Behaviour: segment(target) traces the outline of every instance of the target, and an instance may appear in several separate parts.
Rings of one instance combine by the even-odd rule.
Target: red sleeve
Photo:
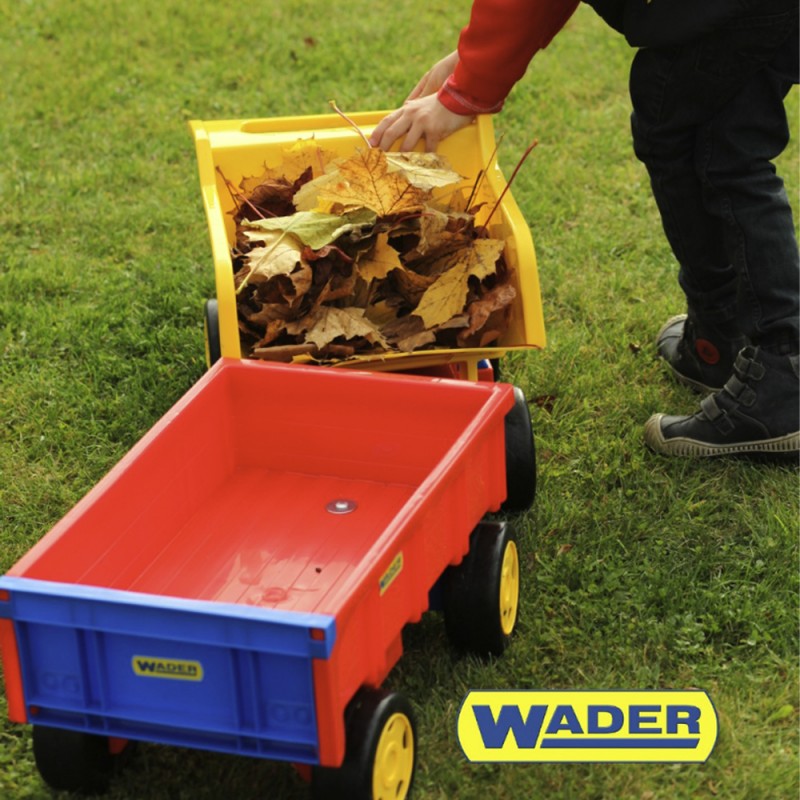
[[[450,110],[460,114],[489,113],[499,110],[514,84],[524,75],[529,63],[537,51],[545,47],[567,22],[579,4],[579,0],[474,0],[469,23],[461,32],[458,46],[459,62],[453,74],[439,91],[439,100]]]

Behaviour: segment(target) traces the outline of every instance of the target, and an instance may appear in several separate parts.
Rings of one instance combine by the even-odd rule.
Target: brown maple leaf
[[[435,333],[424,328],[424,324],[420,318],[412,315],[406,316],[394,319],[381,327],[381,331],[391,345],[402,352],[410,352],[414,350],[434,343],[436,338]]]
[[[364,309],[352,307],[340,308],[329,306],[321,306],[305,317],[286,326],[287,333],[292,335],[305,334],[304,338],[305,342],[313,344],[321,349],[340,337],[347,341],[361,336],[371,343],[386,347],[386,343],[380,331],[365,317]]]
[[[263,178],[253,189],[242,194],[238,200],[238,207],[234,216],[237,222],[245,220],[261,219],[293,213],[292,197],[299,187],[284,179]]]
[[[467,312],[469,319],[469,326],[459,333],[457,339],[459,346],[471,346],[478,343],[469,340],[478,332],[493,333],[493,340],[499,338],[507,327],[507,318],[511,305],[517,294],[516,289],[509,283],[503,283],[496,286],[468,305]],[[483,331],[484,327],[492,330]]]
[[[417,255],[422,256],[428,253],[430,249],[438,244],[446,230],[449,222],[449,217],[447,213],[434,208],[428,207],[419,219],[419,240],[413,252],[409,254],[409,258]]]
[[[392,272],[387,283],[387,290],[395,296],[395,301],[403,301],[412,307],[416,307],[424,294],[435,281],[435,277],[419,274],[411,269],[399,269]]]
[[[315,304],[317,306],[324,303],[329,303],[335,300],[351,297],[355,290],[358,278],[356,271],[352,269],[348,272],[343,273],[336,271],[333,272],[330,278],[322,288]]]
[[[260,347],[267,346],[273,342],[282,334],[285,329],[286,321],[282,319],[272,319],[263,323],[264,327],[264,335],[255,345],[255,347]]]
[[[461,313],[467,300],[468,280],[471,275],[481,280],[497,271],[497,262],[504,248],[504,241],[492,239],[477,239],[469,244],[445,256],[433,266],[440,275],[425,291],[413,313],[423,318],[426,328],[432,328]]]

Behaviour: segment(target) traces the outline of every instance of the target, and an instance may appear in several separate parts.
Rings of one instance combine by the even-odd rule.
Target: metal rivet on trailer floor
[[[356,501],[349,499],[340,498],[340,499],[331,500],[326,506],[326,510],[330,513],[335,514],[345,514],[350,513],[356,509],[357,505]]]

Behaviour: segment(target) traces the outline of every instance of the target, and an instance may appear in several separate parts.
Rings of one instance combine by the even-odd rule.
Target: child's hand
[[[416,86],[408,96],[405,102],[421,97],[436,93],[454,71],[459,59],[457,51],[454,51],[439,61],[429,70],[425,73]]]
[[[389,149],[395,141],[404,136],[400,149],[404,151],[411,150],[424,137],[427,151],[434,151],[440,141],[471,122],[475,117],[453,113],[440,102],[435,94],[428,94],[407,101],[403,106],[386,116],[376,127],[369,139],[370,144],[385,150]]]

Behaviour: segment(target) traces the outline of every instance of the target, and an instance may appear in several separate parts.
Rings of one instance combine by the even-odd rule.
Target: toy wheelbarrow
[[[221,356],[237,358],[247,355],[242,346],[231,252],[236,245],[236,201],[229,188],[252,176],[259,175],[267,168],[279,169],[287,154],[300,143],[311,143],[342,158],[366,147],[359,133],[338,115],[330,115],[236,121],[195,121],[190,124],[195,140],[203,201],[209,228],[215,271],[216,297],[206,305],[206,343],[209,363]],[[432,365],[454,365],[466,378],[477,379],[480,361],[498,359],[510,349],[544,347],[545,337],[535,254],[531,234],[498,168],[491,117],[485,116],[442,142],[439,151],[463,178],[460,184],[446,187],[447,194],[461,189],[472,196],[476,224],[487,222],[492,237],[505,242],[504,257],[515,293],[506,327],[499,340],[486,347],[437,348],[406,353],[388,352],[376,356],[364,355],[342,360],[338,366],[396,371],[419,371]],[[359,113],[350,118],[366,136],[383,116],[378,113]],[[295,360],[309,360],[306,355]]]

